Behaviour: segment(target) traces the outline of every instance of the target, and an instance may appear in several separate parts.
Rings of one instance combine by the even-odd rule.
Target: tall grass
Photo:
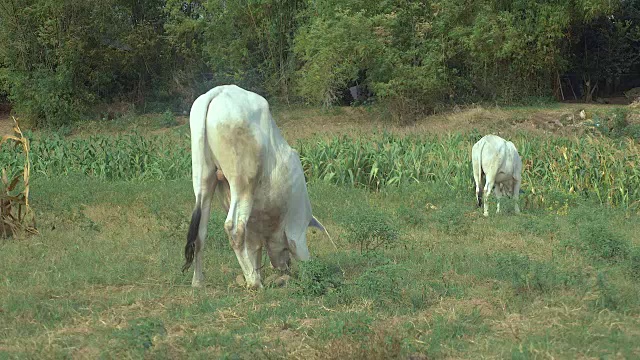
[[[191,158],[188,139],[181,140],[168,136],[145,136],[135,133],[121,136],[111,136],[99,135],[86,138],[79,138],[67,139],[55,134],[47,136],[31,136],[31,151],[32,171],[35,176],[55,177],[67,175],[73,173],[80,173],[106,180],[133,180],[172,179],[189,178],[191,169]],[[0,161],[4,163],[20,162],[12,153],[0,152]]]
[[[299,144],[302,163],[308,178],[324,180],[333,183],[379,190],[387,186],[395,186],[408,182],[439,182],[455,190],[466,191],[474,187],[470,157],[472,144],[481,137],[476,133],[439,136],[413,136],[401,138],[386,134],[374,139],[361,140],[348,137],[303,142]],[[603,204],[628,206],[637,203],[640,198],[640,149],[633,140],[615,141],[610,139],[587,136],[580,138],[566,138],[535,136],[528,134],[518,134],[510,138],[517,146],[523,161],[523,188],[534,195],[532,200],[543,204],[550,202],[549,195],[556,194],[597,198]]]
[[[316,139],[301,141],[297,145],[307,180],[318,180],[334,184],[365,188],[375,191],[388,187],[412,183],[436,182],[457,191],[473,191],[473,181],[470,157],[471,146],[481,137],[478,132],[400,137],[388,134],[376,135],[369,138],[336,137],[330,140]],[[587,136],[576,138],[536,136],[523,133],[510,137],[518,148],[524,163],[523,188],[529,194],[529,200],[540,206],[577,197],[594,198],[604,204],[627,207],[636,205],[640,199],[640,149],[634,141]],[[57,135],[45,136],[31,136],[32,173],[36,176],[52,177],[76,173],[109,180],[189,179],[191,170],[189,139],[165,135],[146,136],[132,134],[121,136],[94,136],[84,139],[66,139]],[[12,153],[2,149],[0,156],[1,163],[22,162]]]

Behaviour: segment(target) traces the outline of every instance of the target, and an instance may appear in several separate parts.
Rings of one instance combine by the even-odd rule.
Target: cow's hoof
[[[237,285],[244,288],[251,290],[259,290],[263,288],[263,287],[262,283],[258,280],[254,283],[253,284],[246,282],[245,277],[241,274],[237,276],[235,280]]]
[[[483,213],[483,214],[484,217],[488,217],[489,214],[487,213]]]
[[[198,281],[192,281],[192,287],[195,288],[202,288],[204,286],[203,283],[204,282]]]

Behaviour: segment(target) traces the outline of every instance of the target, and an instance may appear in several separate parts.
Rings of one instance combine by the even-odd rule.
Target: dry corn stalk
[[[13,142],[16,148],[21,146],[24,154],[25,162],[23,168],[22,174],[18,173],[13,179],[9,179],[7,175],[7,170],[4,166],[1,168],[0,185],[0,237],[8,237],[9,234],[16,235],[21,231],[25,231],[31,233],[37,233],[35,226],[35,219],[29,205],[29,185],[30,171],[29,148],[29,141],[23,134],[20,129],[16,119],[14,116],[14,135],[6,135],[1,138],[0,143],[0,147],[6,143]],[[20,192],[16,194],[12,193],[16,188],[20,182],[21,177],[24,189]]]

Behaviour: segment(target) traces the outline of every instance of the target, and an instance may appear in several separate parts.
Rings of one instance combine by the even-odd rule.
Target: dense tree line
[[[196,95],[217,84],[236,83],[276,101],[325,105],[341,103],[348,88],[358,85],[397,115],[407,118],[451,104],[479,101],[506,103],[525,102],[533,98],[557,96],[569,83],[578,98],[613,93],[630,86],[628,75],[640,73],[640,0],[443,0],[421,1],[399,0],[214,0],[204,1],[162,0],[1,0],[0,13],[0,96],[9,100],[18,114],[38,120],[38,124],[63,124],[89,114],[97,105],[128,101],[143,110],[186,110]]]

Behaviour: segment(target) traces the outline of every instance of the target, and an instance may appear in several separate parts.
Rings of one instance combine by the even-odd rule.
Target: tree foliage
[[[640,55],[640,17],[638,0],[577,0],[564,2],[552,0],[432,0],[428,1],[388,0],[375,2],[362,0],[135,0],[89,0],[77,3],[67,0],[6,0],[0,3],[0,96],[7,95],[17,113],[34,119],[41,125],[63,124],[79,118],[97,105],[126,100],[143,110],[186,110],[197,95],[218,84],[235,83],[274,99],[329,106],[340,102],[347,87],[364,85],[397,116],[406,120],[448,104],[484,101],[516,103],[535,97],[554,95],[560,73],[574,71],[606,91],[615,92],[621,75],[637,72]]]

